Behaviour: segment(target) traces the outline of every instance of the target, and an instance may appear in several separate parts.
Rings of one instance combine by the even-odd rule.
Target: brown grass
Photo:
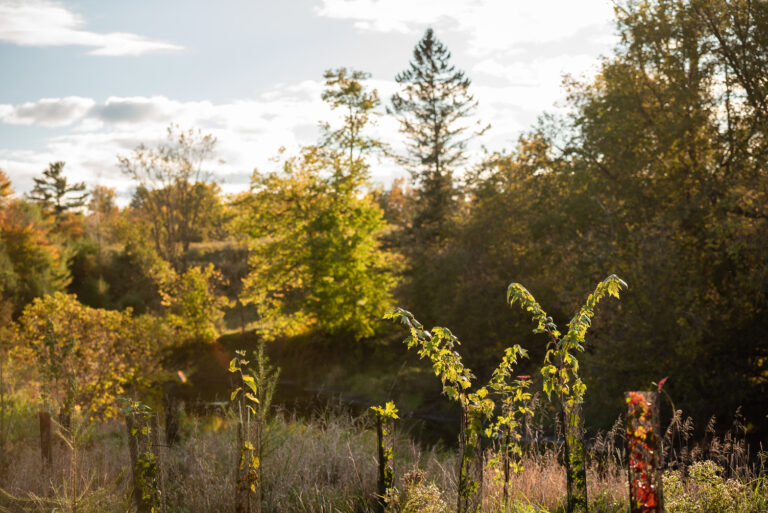
[[[376,442],[369,417],[354,417],[342,412],[322,412],[305,421],[281,412],[270,424],[266,434],[264,462],[264,512],[367,512],[375,510],[376,470],[375,454]],[[53,466],[45,469],[41,462],[37,429],[31,420],[8,453],[10,464],[3,479],[0,509],[10,511],[115,512],[130,511],[128,453],[124,424],[117,422],[95,425],[78,431],[73,450],[64,443],[56,443]],[[224,414],[185,420],[183,441],[175,448],[157,447],[162,469],[163,496],[166,512],[234,512],[235,425]],[[510,481],[511,497],[520,505],[509,511],[555,511],[562,505],[565,494],[565,476],[558,444],[538,445],[528,448],[524,461],[525,470]],[[670,466],[681,470],[697,458],[713,459],[734,475],[747,480],[762,471],[748,463],[746,447],[737,430],[718,438],[711,429],[707,439],[695,445],[690,436],[690,425],[678,418],[673,422],[668,435]],[[590,446],[589,495],[611,506],[598,511],[619,511],[626,507],[627,479],[621,442],[622,424],[619,420],[613,430],[595,438]],[[450,452],[424,448],[408,438],[399,437],[396,446],[396,488],[404,490],[403,476],[415,467],[423,470],[423,482],[453,511],[456,497],[456,457]],[[496,469],[488,465],[484,474],[484,512],[500,511],[502,488]]]

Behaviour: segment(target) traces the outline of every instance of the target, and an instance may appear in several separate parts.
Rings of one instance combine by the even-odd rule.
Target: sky
[[[407,68],[414,46],[429,26],[452,53],[452,62],[472,79],[471,91],[479,103],[476,118],[492,127],[470,146],[470,163],[487,151],[510,149],[542,113],[564,108],[563,74],[586,79],[595,73],[601,55],[608,55],[616,43],[611,0],[222,0],[106,1],[0,0],[0,164],[18,193],[27,192],[50,161],[64,161],[68,179],[115,188],[123,204],[129,200],[135,184],[117,168],[117,155],[128,156],[139,143],[153,144],[163,138],[170,123],[212,134],[217,138],[217,159],[208,166],[226,193],[247,189],[253,170],[272,171],[281,146],[290,154],[318,139],[318,122],[337,119],[320,97],[325,69],[344,67],[370,72],[369,86],[378,90],[384,106],[398,87],[393,76]],[[404,145],[396,119],[382,115],[371,132],[398,150]],[[373,163],[372,179],[384,185],[406,173],[388,161]]]

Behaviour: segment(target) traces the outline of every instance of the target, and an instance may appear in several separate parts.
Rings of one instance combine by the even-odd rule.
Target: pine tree
[[[413,223],[414,230],[418,231],[420,240],[438,241],[448,234],[450,214],[455,209],[456,193],[453,181],[453,170],[466,160],[466,145],[472,135],[465,133],[469,126],[467,119],[477,106],[477,102],[469,92],[471,81],[462,70],[458,70],[450,63],[451,55],[446,46],[435,37],[434,32],[430,27],[416,46],[409,67],[394,78],[403,87],[402,91],[392,96],[390,112],[398,118],[401,132],[408,138],[407,146],[408,154],[399,158],[400,163],[409,169],[418,194],[418,203]]]
[[[84,182],[70,184],[63,174],[64,162],[60,161],[49,164],[42,178],[34,178],[35,185],[29,195],[30,199],[40,204],[44,210],[53,212],[58,218],[67,211],[84,206],[88,193],[84,192],[86,187]]]

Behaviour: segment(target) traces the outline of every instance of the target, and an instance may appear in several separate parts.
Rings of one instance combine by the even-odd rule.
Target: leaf
[[[253,377],[249,375],[243,375],[242,377],[243,381],[254,394],[258,394],[258,390],[257,386]]]

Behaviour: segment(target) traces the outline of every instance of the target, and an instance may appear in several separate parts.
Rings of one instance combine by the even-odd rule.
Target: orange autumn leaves
[[[654,424],[654,404],[651,398],[651,394],[635,392],[628,392],[625,400],[628,406],[627,427],[626,431],[628,440],[631,512],[636,513],[657,513],[661,511],[658,484],[659,461],[658,446],[658,438]]]

